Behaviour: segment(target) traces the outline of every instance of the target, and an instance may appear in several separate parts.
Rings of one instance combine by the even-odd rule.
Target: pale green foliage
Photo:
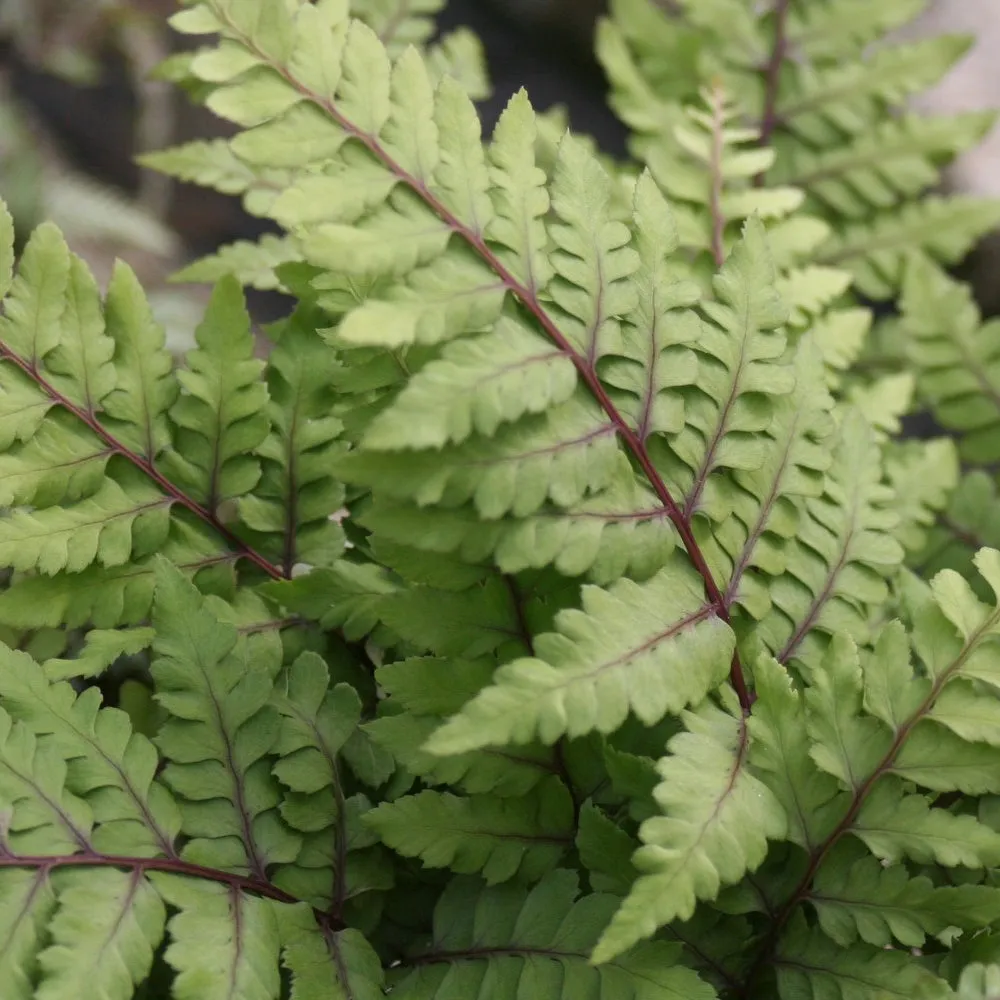
[[[963,287],[938,270],[997,217],[995,206],[924,196],[942,164],[986,129],[984,115],[938,121],[894,114],[903,98],[937,79],[964,50],[953,38],[890,48],[875,43],[918,11],[917,0],[797,0],[775,9],[738,0],[617,0],[598,43],[643,168],[612,163],[517,93],[485,143],[472,99],[484,89],[475,43],[464,33],[429,44],[439,0],[190,0],[173,21],[202,42],[169,70],[236,128],[230,138],[156,154],[145,162],[233,195],[283,230],[195,263],[180,277],[217,282],[192,352],[176,367],[133,274],[119,264],[104,295],[52,226],[37,230],[14,268],[10,220],[0,219],[0,566],[10,571],[0,593],[0,985],[2,996],[283,1000],[529,1000],[802,1000],[991,997],[1000,951],[1000,546],[996,515],[997,349]],[[239,286],[282,289],[298,301],[289,317],[256,335]],[[922,400],[959,440],[895,441],[906,415]],[[903,317],[874,327],[856,294],[893,298],[903,289]]]

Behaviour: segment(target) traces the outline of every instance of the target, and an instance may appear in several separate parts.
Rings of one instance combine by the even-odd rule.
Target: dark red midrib
[[[483,236],[466,225],[431,192],[425,182],[411,175],[385,150],[376,137],[362,131],[342,115],[333,103],[305,87],[283,66],[276,63],[253,43],[232,21],[217,13],[242,44],[305,99],[319,107],[349,136],[359,142],[401,182],[414,191],[454,234],[462,238],[500,279],[504,286],[532,316],[546,334],[571,361],[591,393],[606,414],[649,482],[678,533],[693,565],[703,580],[708,599],[719,618],[729,625],[729,612],[720,590],[694,536],[690,522],[684,516],[654,465],[644,444],[628,424],[610,398],[597,374],[595,365],[586,358],[579,355],[542,306],[536,294],[516,278],[487,244]],[[738,652],[733,657],[729,678],[745,713],[749,711],[752,699],[747,687]]]

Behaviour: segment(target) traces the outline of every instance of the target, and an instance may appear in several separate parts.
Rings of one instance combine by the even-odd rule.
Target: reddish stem
[[[430,191],[425,182],[406,171],[379,142],[377,137],[364,132],[344,117],[331,101],[310,90],[291,75],[287,68],[274,62],[229,20],[228,27],[244,45],[306,99],[328,114],[344,132],[362,144],[395,176],[421,198],[431,211],[470,246],[499,278],[504,286],[532,316],[548,337],[574,365],[582,379],[615,428],[617,433],[644,473],[679,535],[692,563],[703,580],[708,598],[720,619],[729,624],[728,608],[694,536],[691,525],[680,510],[655,466],[644,444],[612,402],[598,376],[594,362],[576,353],[571,344],[546,311],[535,292],[516,278],[490,247],[482,235],[460,220]],[[738,654],[733,657],[730,678],[745,714],[753,702],[747,688]]]
[[[763,147],[770,146],[778,124],[778,115],[777,110],[781,72],[787,52],[787,21],[791,0],[776,0],[774,10],[774,38],[771,55],[765,70],[765,96],[759,143]],[[754,178],[755,185],[759,187],[765,183],[766,173],[762,172]]]
[[[136,872],[159,871],[226,884],[234,889],[251,892],[281,902],[293,904],[300,901],[270,883],[248,876],[243,876],[184,861],[178,858],[143,858],[87,852],[77,854],[56,856],[34,855],[21,856],[8,854],[0,855],[0,868],[30,868],[48,870],[63,867],[103,867],[126,868]]]
[[[213,511],[203,506],[174,485],[155,468],[153,461],[130,450],[101,424],[95,414],[74,403],[61,393],[41,374],[36,365],[23,359],[0,341],[0,357],[9,360],[42,389],[56,404],[69,412],[83,423],[108,446],[113,453],[124,458],[150,478],[170,499],[184,507],[209,526],[237,551],[240,557],[247,559],[273,579],[278,580],[285,579],[284,573],[225,526]]]

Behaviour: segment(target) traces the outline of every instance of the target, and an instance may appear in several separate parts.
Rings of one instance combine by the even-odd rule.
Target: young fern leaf
[[[637,852],[633,861],[642,873],[595,948],[593,960],[602,964],[672,921],[690,919],[698,899],[715,899],[722,885],[734,883],[764,862],[768,840],[783,838],[787,826],[780,806],[768,788],[747,769],[745,720],[735,718],[709,704],[699,710],[683,714],[687,730],[668,743],[670,754],[658,763],[662,781],[655,792],[660,814],[646,821],[639,830],[645,846]]]
[[[137,279],[126,265],[118,263],[110,280],[105,304],[107,331],[115,345],[114,364],[119,374],[115,389],[104,398],[103,407],[108,428],[124,445],[152,462],[172,440],[166,414],[175,401],[179,388],[173,373],[172,359],[165,346],[165,333],[155,322]]]
[[[848,410],[843,417],[823,497],[806,498],[797,537],[790,542],[785,572],[769,588],[773,611],[758,627],[758,635],[783,663],[795,658],[807,662],[826,648],[821,634],[842,630],[863,640],[867,636],[869,611],[885,601],[888,591],[885,579],[903,561],[904,551],[891,534],[898,520],[889,505],[893,493],[881,483],[881,457],[870,428],[856,410]]]
[[[384,996],[384,975],[379,957],[361,933],[352,927],[335,933],[319,928],[312,912],[303,903],[294,906],[275,904],[279,909],[277,916],[282,946],[282,961],[292,978],[292,997],[297,1000],[381,1000]]]
[[[430,785],[452,785],[470,794],[491,794],[504,798],[525,796],[553,771],[552,752],[544,746],[520,747],[511,755],[495,747],[441,758],[428,753],[424,748],[425,742],[447,717],[456,713],[490,681],[494,665],[487,659],[467,662],[453,659],[422,657],[385,665],[377,672],[377,680],[388,695],[382,715],[366,725],[366,731],[411,773]]]

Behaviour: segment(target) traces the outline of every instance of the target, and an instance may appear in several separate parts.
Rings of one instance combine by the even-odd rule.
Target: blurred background
[[[189,40],[173,34],[165,21],[177,8],[175,0],[0,0],[0,195],[9,203],[21,235],[45,218],[56,222],[103,283],[116,256],[125,258],[137,270],[175,346],[183,347],[202,310],[207,290],[199,286],[170,284],[169,278],[179,267],[229,241],[260,235],[265,225],[244,213],[238,200],[164,178],[135,166],[135,154],[190,140],[224,134],[224,124],[191,104],[177,88],[150,75],[154,67]],[[625,148],[625,131],[606,107],[604,80],[592,57],[589,37],[604,0],[450,0],[439,23],[443,32],[464,24],[475,31],[484,45],[494,93],[480,106],[488,130],[513,91],[526,86],[537,108],[563,105],[574,129],[592,134],[607,153],[621,155]],[[974,33],[978,42],[961,65],[921,103],[940,112],[1000,106],[1000,0],[937,0],[908,34],[956,30]],[[976,193],[1000,195],[1000,133],[998,129],[987,144],[953,168],[950,184]],[[1000,256],[987,245],[965,265],[988,311],[1000,311]],[[251,308],[259,322],[280,316],[287,306],[276,294],[252,293]]]

